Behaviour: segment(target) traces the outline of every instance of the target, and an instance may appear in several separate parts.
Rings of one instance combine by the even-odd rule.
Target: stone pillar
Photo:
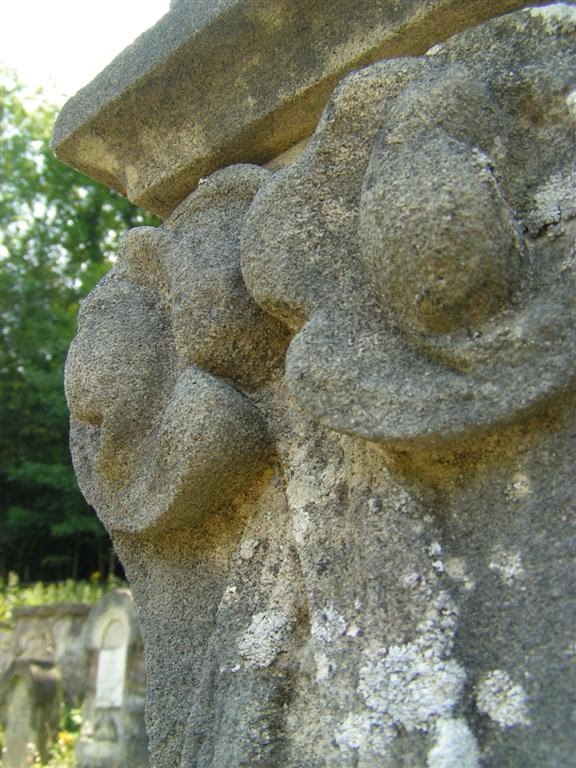
[[[2,680],[2,724],[5,732],[2,759],[2,764],[7,768],[22,768],[37,762],[46,763],[49,757],[49,750],[57,734],[61,691],[59,670],[51,662],[38,661],[13,661]]]
[[[146,721],[156,768],[342,768],[382,766],[554,768],[574,760],[574,516],[575,200],[576,10],[568,3],[543,4],[508,13],[526,3],[401,2],[317,3],[301,5],[231,1],[219,5],[173,2],[170,13],[65,108],[54,131],[57,154],[165,217],[162,226],[129,232],[113,270],[84,302],[66,370],[73,458],[81,488],[109,530],[127,573],[141,618],[148,682]]]
[[[79,768],[143,768],[148,765],[147,742],[144,724],[144,698],[145,682],[142,644],[137,617],[130,593],[125,590],[116,590],[106,596],[95,605],[90,614],[83,637],[89,658],[88,689],[83,705],[83,723],[76,750],[76,763]]]

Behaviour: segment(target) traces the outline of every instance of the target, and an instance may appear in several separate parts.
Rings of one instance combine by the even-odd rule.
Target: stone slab
[[[37,606],[20,606],[13,610],[14,630],[11,652],[17,660],[42,660],[57,665],[61,672],[63,693],[65,700],[70,706],[78,704],[84,695],[86,670],[86,660],[81,641],[81,632],[90,611],[90,606],[82,603],[62,603]]]
[[[124,683],[126,666],[127,646],[123,645],[117,648],[100,650],[97,673],[95,706],[99,708],[112,708],[121,706],[124,692]]]
[[[48,761],[50,745],[54,742],[57,733],[60,702],[61,677],[58,667],[47,661],[31,661],[19,660],[12,663],[3,678],[0,692],[1,718],[5,733],[0,763],[7,768],[19,768],[30,765],[44,764]]]
[[[76,747],[74,764],[79,768],[148,768],[147,741],[144,722],[144,698],[145,682],[142,641],[135,607],[128,590],[116,590],[107,595],[93,607],[83,633],[83,639],[89,656],[87,693],[82,706],[83,723]]]
[[[65,105],[54,128],[53,149],[60,159],[127,196],[132,201],[164,218],[196,187],[199,179],[228,164],[242,162],[265,164],[312,133],[333,88],[346,72],[384,58],[422,54],[432,45],[486,19],[531,4],[520,0],[427,0],[323,0],[296,4],[283,0],[200,0],[172,3],[170,12],[126,49],[104,71]]]

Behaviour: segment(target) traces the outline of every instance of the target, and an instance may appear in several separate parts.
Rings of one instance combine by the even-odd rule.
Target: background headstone
[[[116,590],[102,599],[92,610],[85,628],[83,638],[89,657],[89,673],[87,694],[83,706],[83,723],[76,750],[76,762],[79,768],[144,768],[148,765],[146,736],[144,724],[144,700],[145,682],[143,664],[143,651],[138,622],[130,593],[125,590]]]
[[[50,605],[16,607],[13,612],[14,632],[12,643],[12,652],[16,660],[41,660],[53,663],[60,671],[62,682],[62,690],[65,701],[71,706],[78,706],[84,695],[87,667],[87,658],[82,639],[82,632],[91,607],[81,603],[63,603]]]
[[[43,763],[48,760],[49,749],[57,734],[61,691],[59,670],[52,663],[44,661],[14,661],[4,676],[2,682],[2,720],[5,733],[2,763],[6,768],[23,768],[34,763],[39,758]]]
[[[0,679],[9,667],[13,659],[13,648],[14,628],[12,624],[8,622],[0,622]]]

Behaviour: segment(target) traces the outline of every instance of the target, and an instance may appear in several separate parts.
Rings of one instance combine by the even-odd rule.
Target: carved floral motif
[[[306,150],[295,163],[273,174],[251,166],[233,166],[208,177],[158,230],[139,229],[128,235],[116,266],[85,302],[67,365],[67,390],[72,416],[72,449],[81,487],[113,534],[142,609],[149,668],[151,744],[160,768],[236,768],[241,765],[305,767],[422,765],[478,768],[482,746],[494,766],[537,754],[517,732],[551,733],[546,711],[517,680],[534,680],[535,692],[562,687],[565,669],[550,664],[550,683],[538,632],[567,555],[548,555],[566,539],[553,533],[566,503],[567,431],[549,409],[573,389],[575,346],[575,188],[573,7],[559,4],[495,19],[437,46],[425,56],[384,61],[348,75],[336,89]],[[513,552],[519,578],[505,579],[493,553]],[[500,715],[510,710],[511,693],[522,701],[522,718]],[[537,418],[549,448],[538,448],[531,420]],[[396,458],[403,453],[416,457],[409,468]],[[498,673],[508,686],[485,686]],[[550,481],[550,461],[556,461],[557,482]],[[489,616],[487,629],[475,623],[479,614]],[[494,728],[513,730],[507,741]],[[512,600],[505,590],[526,590]]]

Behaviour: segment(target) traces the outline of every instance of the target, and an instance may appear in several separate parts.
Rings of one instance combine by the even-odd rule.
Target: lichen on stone
[[[394,737],[394,733],[392,729],[383,724],[376,714],[367,712],[360,714],[350,713],[334,732],[334,741],[342,753],[357,752],[362,755],[370,754],[380,756],[384,756],[390,743]]]
[[[314,638],[322,643],[328,644],[332,642],[337,638],[345,634],[347,630],[347,625],[344,618],[331,604],[321,610],[314,612],[312,619],[311,633]]]
[[[526,576],[520,552],[506,550],[500,547],[496,547],[493,552],[491,560],[489,562],[489,569],[497,574],[505,585],[511,586],[520,579]]]
[[[567,32],[576,25],[576,9],[572,4],[564,3],[554,3],[541,7],[530,8],[529,12],[531,17],[536,18],[541,18],[549,31],[554,32],[560,28],[562,32]]]
[[[387,715],[393,725],[401,725],[409,731],[417,729],[426,730],[434,717],[449,714],[457,703],[467,674],[456,660],[445,660],[432,652],[429,656],[419,643],[409,643],[381,650],[361,671],[360,691],[370,708]]]
[[[466,671],[457,661],[449,657],[456,625],[456,610],[445,593],[441,593],[433,606],[432,617],[421,625],[422,631],[415,641],[383,648],[370,655],[368,662],[360,671],[359,691],[370,709],[383,714],[389,724],[402,726],[408,731],[428,729],[435,718],[449,715],[456,706],[466,679]]]
[[[270,666],[283,647],[285,637],[290,625],[290,621],[287,614],[277,611],[270,611],[253,614],[250,625],[238,644],[238,649],[242,657],[246,659],[251,666],[258,668],[264,668]]]
[[[479,686],[477,697],[477,704],[479,711],[487,715],[500,726],[504,728],[531,724],[528,717],[527,696],[521,685],[514,682],[509,673],[503,670],[496,669],[490,672]]]
[[[436,725],[436,740],[434,745],[428,753],[427,762],[427,768],[477,768],[480,764],[480,752],[474,735],[465,720],[461,718],[441,718]]]

